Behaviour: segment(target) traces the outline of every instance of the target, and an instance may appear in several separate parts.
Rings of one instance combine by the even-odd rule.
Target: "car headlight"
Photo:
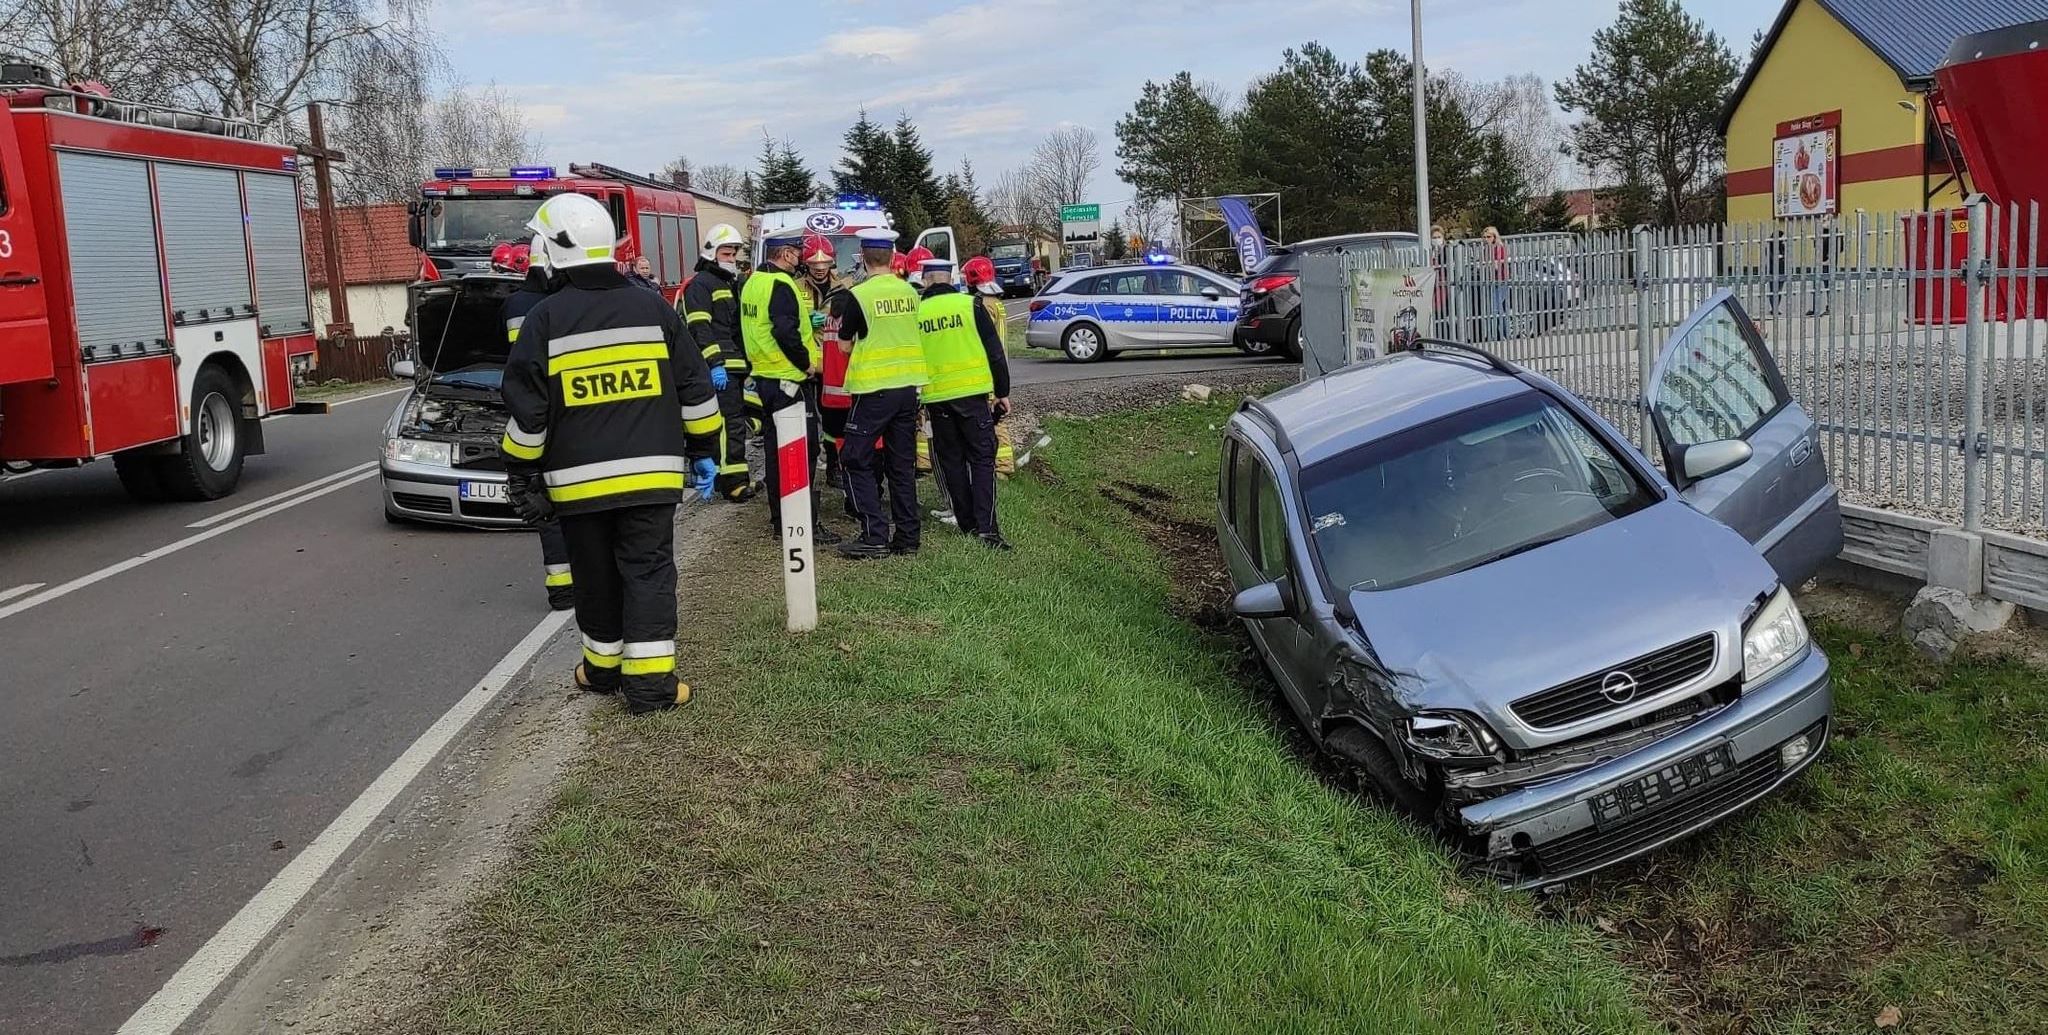
[[[1475,717],[1456,712],[1421,712],[1404,720],[1403,729],[1405,742],[1417,752],[1438,760],[1494,760],[1500,747],[1498,740],[1485,723]]]
[[[1745,684],[1761,683],[1798,657],[1808,646],[1810,637],[1802,616],[1788,590],[1781,586],[1749,624],[1744,633],[1743,647]]]
[[[446,442],[399,437],[387,439],[385,450],[386,459],[393,462],[445,467],[451,466],[451,446]]]

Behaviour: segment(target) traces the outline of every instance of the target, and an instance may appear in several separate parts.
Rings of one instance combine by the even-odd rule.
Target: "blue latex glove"
[[[710,367],[710,378],[715,391],[722,391],[727,389],[729,382],[729,376],[723,365]]]
[[[709,500],[714,494],[713,487],[717,472],[717,462],[710,457],[696,459],[692,463],[692,475],[689,483],[691,488],[699,493],[701,499]]]

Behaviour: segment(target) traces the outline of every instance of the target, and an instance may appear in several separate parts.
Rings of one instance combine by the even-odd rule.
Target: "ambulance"
[[[794,229],[826,237],[834,246],[837,276],[854,274],[860,266],[858,233],[877,228],[894,228],[888,213],[879,199],[860,194],[839,194],[830,206],[794,205],[769,205],[756,217],[751,235],[756,262],[764,253],[764,243],[768,237]],[[949,225],[923,231],[914,240],[900,236],[896,250],[908,253],[918,247],[925,247],[937,258],[961,262],[970,256],[959,255],[955,232]]]

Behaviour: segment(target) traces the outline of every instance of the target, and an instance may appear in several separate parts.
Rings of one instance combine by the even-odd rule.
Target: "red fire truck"
[[[422,199],[413,212],[412,242],[423,251],[422,279],[441,279],[489,272],[489,253],[501,241],[526,242],[532,234],[525,226],[542,200],[557,193],[584,193],[606,204],[622,234],[621,261],[645,254],[653,265],[655,279],[673,302],[694,267],[701,245],[694,197],[677,186],[601,164],[571,165],[568,176],[559,176],[552,166],[529,166],[504,169],[442,168],[421,189]]]
[[[253,125],[109,96],[94,87],[59,87],[40,66],[0,62],[0,459],[11,469],[72,466],[110,456],[128,492],[140,499],[214,499],[234,490],[246,456],[263,452],[262,417],[294,407],[291,367],[309,361],[315,346],[302,253],[294,149],[260,141]]]

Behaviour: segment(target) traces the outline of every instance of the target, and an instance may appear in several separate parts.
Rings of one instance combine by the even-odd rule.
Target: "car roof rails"
[[[1481,358],[1493,368],[1504,373],[1515,374],[1519,373],[1517,368],[1497,355],[1476,345],[1447,339],[1423,337],[1414,339],[1413,343],[1418,351],[1426,351],[1432,349],[1460,352]]]

